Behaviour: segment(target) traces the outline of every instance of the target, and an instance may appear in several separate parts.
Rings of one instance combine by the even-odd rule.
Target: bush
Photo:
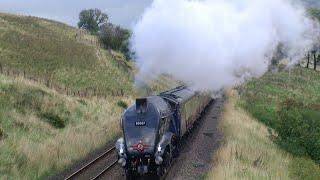
[[[279,123],[277,124],[276,129],[281,139],[280,144],[290,152],[299,155],[307,155],[320,164],[320,112],[308,109],[301,107],[300,103],[294,103],[292,102],[284,106],[278,113],[278,119]],[[297,107],[300,106],[300,108]]]
[[[2,130],[1,126],[0,128],[0,141],[5,135],[4,130]]]
[[[278,136],[275,140],[281,147],[295,155],[298,155],[312,158],[315,162],[320,163],[320,106],[319,102],[320,96],[319,94],[320,90],[320,74],[316,72],[307,70],[303,68],[294,68],[291,73],[285,72],[281,72],[275,73],[269,72],[259,79],[253,80],[247,84],[244,92],[241,96],[243,101],[242,106],[256,118],[277,132]]]
[[[51,112],[43,112],[45,113],[41,113],[40,116],[45,119],[49,123],[53,126],[57,128],[63,128],[65,127],[68,120],[60,117],[60,116],[57,115]]]
[[[123,28],[119,26],[116,26],[110,23],[107,23],[100,27],[99,38],[100,40],[106,48],[109,48],[120,51],[125,55],[127,60],[129,60],[131,55],[131,52],[129,46],[129,40],[131,36],[131,32],[127,29]]]
[[[118,101],[117,105],[120,107],[124,108],[122,109],[127,109],[128,108],[128,104],[125,102],[121,100],[119,101]]]

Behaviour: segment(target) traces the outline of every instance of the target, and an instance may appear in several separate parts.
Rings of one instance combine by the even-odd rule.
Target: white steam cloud
[[[169,74],[175,78],[183,81],[197,90],[218,90],[225,87],[229,87],[242,82],[246,77],[258,77],[264,74],[268,69],[272,55],[280,43],[285,44],[286,53],[291,64],[297,63],[312,46],[316,25],[311,19],[307,18],[305,10],[300,6],[292,4],[292,2],[283,0],[171,0],[155,0],[152,4],[144,13],[142,17],[133,30],[132,46],[137,56],[137,61],[140,71],[137,77],[138,81],[164,73]]]

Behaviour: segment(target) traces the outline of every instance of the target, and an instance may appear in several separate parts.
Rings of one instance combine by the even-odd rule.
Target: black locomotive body
[[[198,117],[211,100],[211,96],[200,94],[191,90],[183,86],[172,90],[164,92],[157,96],[152,96],[141,99],[137,99],[135,104],[127,109],[124,114],[121,121],[121,126],[123,130],[123,137],[118,140],[116,144],[118,155],[118,162],[125,170],[128,178],[133,177],[137,175],[154,174],[160,177],[166,172],[173,158],[178,155],[180,141],[185,133],[191,128]]]

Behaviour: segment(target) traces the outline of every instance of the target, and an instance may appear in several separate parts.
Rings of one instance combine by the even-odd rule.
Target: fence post
[[[308,51],[307,58],[307,63],[306,68],[309,68],[310,58],[310,53]]]
[[[316,71],[317,62],[316,53],[315,51],[314,53],[314,70]]]
[[[124,96],[124,92],[122,88],[121,91],[120,90],[121,93],[122,98]]]

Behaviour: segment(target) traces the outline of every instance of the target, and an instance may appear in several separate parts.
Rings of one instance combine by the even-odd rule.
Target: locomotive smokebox
[[[139,98],[141,99],[136,99],[136,112],[140,114],[140,113],[144,113],[147,112],[148,104],[147,98]]]

